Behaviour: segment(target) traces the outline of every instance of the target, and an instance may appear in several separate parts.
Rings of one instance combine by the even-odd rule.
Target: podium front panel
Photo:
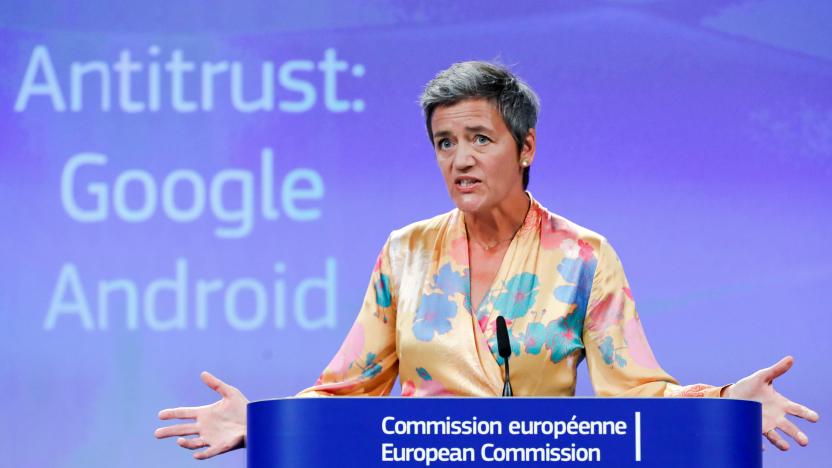
[[[252,402],[248,409],[247,459],[249,468],[330,467],[348,466],[365,467],[488,466],[492,465],[525,467],[547,464],[585,465],[597,467],[745,467],[761,467],[761,405],[755,402],[723,399],[670,398],[393,398],[333,397],[329,398],[293,398]]]

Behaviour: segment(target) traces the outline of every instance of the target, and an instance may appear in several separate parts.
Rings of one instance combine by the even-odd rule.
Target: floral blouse
[[[532,198],[527,217],[508,248],[493,284],[476,310],[471,306],[467,234],[462,212],[455,210],[392,232],[378,258],[360,312],[347,337],[314,386],[302,391],[298,396],[351,395],[388,395],[399,375],[403,396],[500,396],[503,385],[502,359],[497,352],[496,317],[503,316],[508,324],[511,347],[511,382],[515,396],[574,396],[577,366],[585,357],[595,392],[601,396],[719,396],[722,388],[705,385],[680,386],[658,364],[646,340],[620,260],[605,238],[548,211]]]

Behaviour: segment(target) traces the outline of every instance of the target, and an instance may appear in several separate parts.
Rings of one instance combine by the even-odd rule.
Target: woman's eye
[[[481,135],[477,135],[475,138],[475,143],[480,144],[480,145],[487,144],[490,140],[485,136]]]

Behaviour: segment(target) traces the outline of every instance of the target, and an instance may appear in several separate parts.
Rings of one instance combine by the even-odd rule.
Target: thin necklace
[[[511,236],[507,238],[495,241],[489,244],[485,244],[477,239],[473,239],[483,250],[487,252],[501,244],[507,241],[513,240],[517,233],[523,225],[525,220],[516,228]]]
[[[476,239],[474,240],[483,250],[487,252],[501,244],[501,243],[512,240],[514,236],[510,237],[512,238],[508,238],[500,240],[494,241],[492,244],[488,245],[485,244]]]
[[[524,225],[528,216],[528,214],[531,209],[531,202],[529,202],[526,213],[521,222],[515,229],[511,236],[507,238],[495,241],[489,244],[486,244],[474,238],[474,242],[478,244],[484,251],[488,252],[502,243],[513,240],[519,231]],[[471,238],[470,234],[468,237]]]

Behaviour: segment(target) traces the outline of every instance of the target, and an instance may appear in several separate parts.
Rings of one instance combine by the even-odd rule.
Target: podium
[[[605,467],[669,467],[680,468],[761,467],[761,404],[751,401],[698,398],[469,398],[324,397],[320,398],[291,398],[251,402],[248,407],[247,458],[249,468],[384,467],[475,467],[479,466],[524,467],[553,464],[557,465]]]

